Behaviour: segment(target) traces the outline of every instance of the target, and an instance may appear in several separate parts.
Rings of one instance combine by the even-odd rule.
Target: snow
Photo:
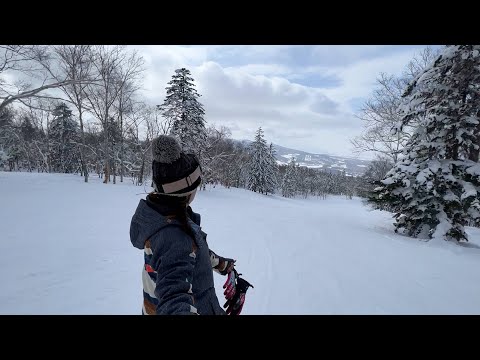
[[[475,164],[475,165],[468,167],[466,170],[467,173],[474,176],[480,176],[480,164]]]
[[[237,269],[256,287],[248,292],[243,314],[480,314],[480,229],[466,228],[470,238],[469,244],[459,245],[441,240],[422,241],[394,234],[390,212],[371,211],[358,199],[348,200],[342,197],[286,199],[280,196],[265,196],[241,189],[216,187],[199,192],[193,204],[194,210],[202,213],[202,225],[208,236],[210,247],[219,254],[237,259]],[[130,220],[139,200],[149,188],[135,187],[129,182],[105,185],[94,175],[86,185],[80,176],[72,175],[0,172],[0,314],[140,314],[142,295],[141,274],[144,253],[132,247],[129,238]],[[216,290],[223,306],[223,277],[214,273]]]
[[[300,154],[296,153],[292,154],[288,154],[280,155],[283,157],[289,159],[287,160],[291,160],[293,158],[297,159]]]
[[[448,231],[451,229],[452,225],[444,211],[440,211],[437,217],[439,219],[439,223],[436,228],[435,232],[432,234],[432,238],[435,239],[443,239]]]
[[[395,183],[396,178],[394,176],[390,176],[390,177],[384,179],[380,181],[382,184],[386,185],[390,185],[394,183]]]
[[[452,191],[448,191],[443,197],[444,200],[448,202],[459,202],[458,196],[455,195]]]
[[[422,184],[426,182],[428,178],[431,174],[430,168],[429,170],[428,168],[419,172],[417,176],[416,177],[416,181],[418,184]]]
[[[463,182],[463,192],[461,196],[461,200],[463,201],[465,199],[469,197],[473,197],[477,196],[477,191],[474,185],[468,182]]]

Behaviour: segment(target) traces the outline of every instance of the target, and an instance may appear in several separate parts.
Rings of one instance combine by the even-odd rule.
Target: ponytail
[[[169,209],[168,213],[162,215],[172,216],[179,221],[183,229],[193,240],[195,237],[193,230],[188,222],[188,218],[187,208],[189,203],[190,195],[183,197],[177,197],[159,194],[157,193],[152,193],[147,196],[154,203],[164,205]]]

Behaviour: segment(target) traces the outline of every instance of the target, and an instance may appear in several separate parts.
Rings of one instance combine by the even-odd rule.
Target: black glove
[[[229,279],[227,279],[227,283],[234,284],[234,286],[228,286],[227,291],[230,287],[230,291],[225,294],[227,301],[223,306],[226,310],[227,315],[239,315],[242,311],[245,300],[245,296],[247,291],[249,287],[254,287],[250,283],[243,279],[239,277],[240,274],[234,269],[229,275]],[[230,279],[235,281],[229,281]]]

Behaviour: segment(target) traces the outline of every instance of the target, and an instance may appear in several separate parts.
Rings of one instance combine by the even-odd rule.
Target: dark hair
[[[188,203],[190,195],[182,197],[164,195],[157,193],[150,193],[148,196],[149,200],[157,204],[164,206],[168,211],[164,214],[167,216],[172,216],[180,222],[184,231],[193,239],[195,239],[195,236],[193,230],[188,222],[188,215],[187,211]]]

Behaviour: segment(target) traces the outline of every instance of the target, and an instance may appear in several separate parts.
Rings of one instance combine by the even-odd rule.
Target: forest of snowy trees
[[[377,154],[361,177],[298,166],[294,158],[286,165],[279,165],[275,158],[275,149],[260,125],[253,140],[249,145],[233,139],[229,128],[208,126],[208,109],[204,108],[190,72],[187,68],[177,69],[166,86],[166,97],[153,106],[139,95],[145,69],[142,57],[121,46],[65,45],[57,46],[28,46],[0,45],[0,170],[70,173],[79,173],[87,183],[89,176],[101,177],[104,183],[124,182],[125,178],[140,186],[150,179],[150,141],[159,134],[170,134],[177,137],[186,151],[197,154],[202,166],[204,186],[208,184],[244,188],[264,195],[277,194],[287,197],[324,197],[329,194],[364,197],[375,208],[394,212],[396,230],[410,236],[426,238],[439,237],[449,240],[468,240],[463,226],[480,224],[480,203],[478,197],[480,182],[479,152],[480,148],[480,45],[445,46],[437,50],[427,48],[410,61],[401,75],[379,74],[375,88],[357,115],[364,125],[362,134],[351,141],[357,151]]]
[[[293,165],[277,166],[273,144],[267,145],[261,126],[251,146],[232,139],[229,128],[208,126],[204,109],[189,70],[185,68],[178,69],[166,85],[166,99],[159,99],[158,105],[149,105],[140,95],[144,62],[138,54],[120,46],[63,45],[59,46],[0,46],[1,53],[0,76],[8,71],[17,75],[22,81],[9,82],[4,77],[0,85],[0,170],[9,171],[76,173],[82,175],[86,183],[91,175],[102,177],[104,183],[123,182],[125,177],[139,186],[148,182],[151,174],[150,140],[160,134],[171,134],[177,137],[186,151],[195,153],[201,161],[205,185],[210,184],[244,188],[264,194],[282,193],[286,196],[298,196],[337,194],[353,195],[354,179],[341,174],[322,172]],[[40,80],[45,85],[37,86]]]

